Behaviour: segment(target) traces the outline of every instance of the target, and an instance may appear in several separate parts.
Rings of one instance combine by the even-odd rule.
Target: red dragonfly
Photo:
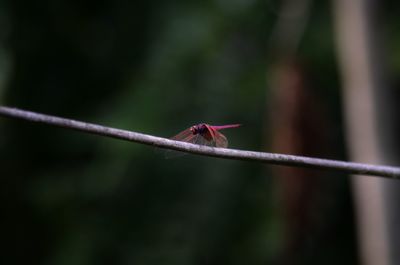
[[[203,123],[192,126],[181,132],[175,136],[170,139],[180,141],[196,144],[210,146],[225,148],[228,146],[228,141],[226,137],[218,131],[224,129],[231,128],[235,128],[241,126],[241,124],[236,124],[216,126],[211,125]]]

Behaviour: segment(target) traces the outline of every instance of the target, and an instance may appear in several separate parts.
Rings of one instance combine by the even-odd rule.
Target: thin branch
[[[400,178],[400,167],[395,167],[365,164],[307,157],[272,153],[248,151],[235,149],[215,148],[187,143],[130,131],[113,128],[54,116],[37,113],[9,107],[0,107],[0,114],[1,116],[14,118],[56,126],[80,131],[139,143],[169,149],[195,154],[230,159],[254,161],[262,162],[271,164],[312,168],[332,170],[337,170],[353,174],[370,175],[392,178]]]

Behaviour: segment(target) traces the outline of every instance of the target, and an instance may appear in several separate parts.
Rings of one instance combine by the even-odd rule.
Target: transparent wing
[[[212,147],[216,147],[215,142],[213,138],[211,138],[211,140],[206,139],[204,136],[200,135],[199,134],[196,140],[195,144],[208,146]]]
[[[216,147],[227,148],[228,144],[228,140],[227,139],[224,135],[219,132],[215,130],[214,129],[214,133],[215,137],[214,135],[215,145]]]
[[[190,129],[190,128],[186,130],[185,130],[171,138],[170,139],[178,141],[181,141],[190,143],[203,145],[207,145],[206,140],[205,138],[198,134],[194,135]],[[166,151],[165,152],[165,156],[167,159],[174,158],[181,156],[188,154],[187,153],[174,150],[168,150]]]
[[[199,137],[197,135],[193,135],[190,131],[190,135],[187,135],[186,131],[184,131],[179,134],[171,138],[173,140],[182,141],[191,143],[195,143],[197,140],[195,139]],[[173,150],[166,150],[165,153],[165,157],[166,159],[170,159],[186,155],[187,153],[179,151]]]
[[[197,135],[194,135],[190,129],[191,128],[187,129],[174,136],[171,138],[170,139],[178,141],[180,141],[194,143],[196,136]]]

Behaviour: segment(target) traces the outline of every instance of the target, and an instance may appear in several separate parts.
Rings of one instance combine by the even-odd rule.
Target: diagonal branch
[[[217,148],[210,147],[181,142],[130,131],[113,128],[64,118],[27,111],[15,108],[5,107],[0,106],[0,116],[8,117],[46,124],[59,127],[76,130],[88,133],[110,137],[168,149],[172,149],[189,153],[228,159],[255,161],[279,165],[292,166],[342,171],[347,173],[378,176],[392,178],[400,178],[400,167],[383,166],[323,159],[281,154],[249,151],[233,149]]]

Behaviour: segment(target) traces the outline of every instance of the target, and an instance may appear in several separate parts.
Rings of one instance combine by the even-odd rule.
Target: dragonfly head
[[[201,130],[200,125],[195,125],[191,127],[190,130],[191,131],[193,135],[199,134]]]

